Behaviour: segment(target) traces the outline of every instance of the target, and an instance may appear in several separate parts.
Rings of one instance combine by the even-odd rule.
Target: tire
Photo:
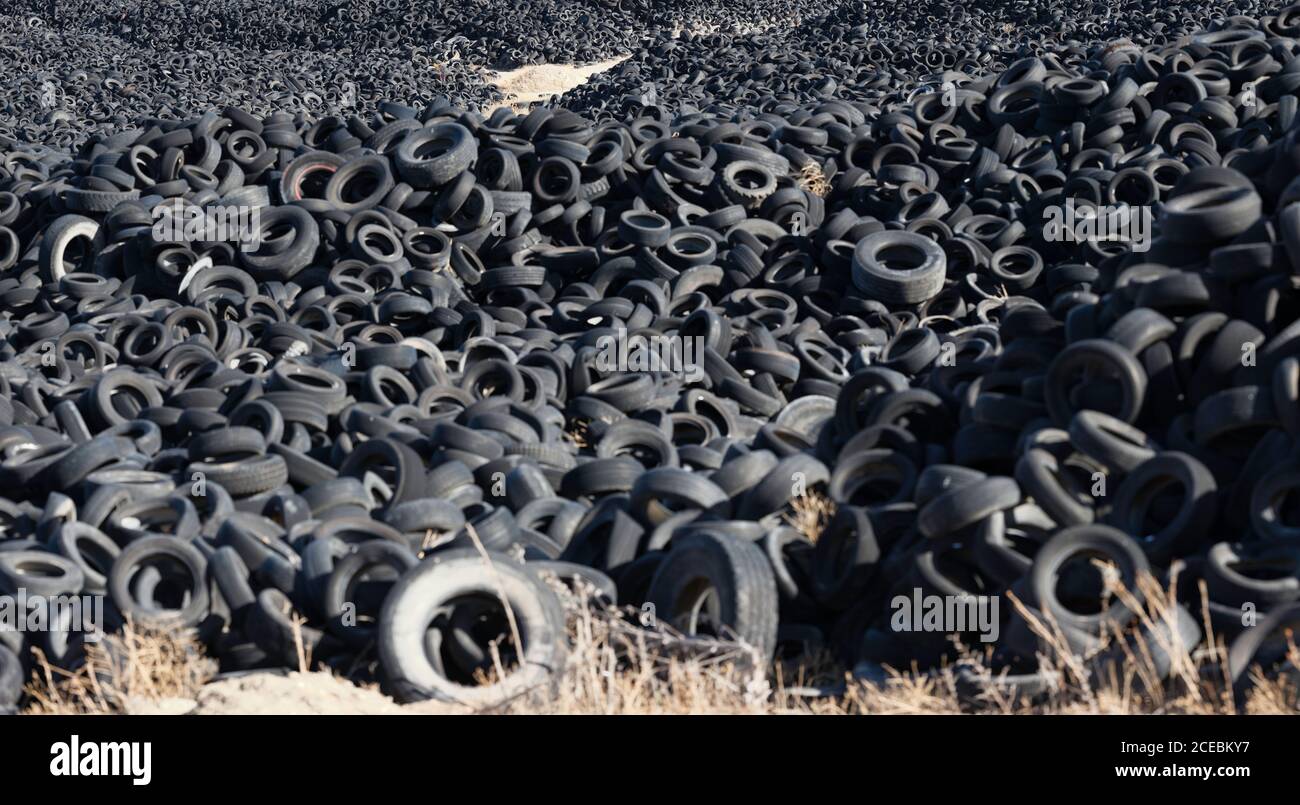
[[[249,583],[249,570],[235,550],[227,545],[216,550],[209,559],[209,568],[218,591],[224,600],[232,615],[232,625],[241,626],[250,607],[256,603],[256,595]]]
[[[73,448],[55,461],[43,474],[51,490],[72,490],[89,474],[112,464],[134,452],[135,446],[131,440],[119,437],[97,438]]]
[[[802,476],[802,487],[805,492],[812,490],[814,486],[827,483],[830,477],[829,472],[823,463],[805,454],[795,454],[782,459],[755,485],[743,497],[737,511],[739,519],[756,520],[781,509],[795,497],[795,474]]]
[[[814,547],[812,571],[813,586],[818,600],[830,609],[843,610],[863,595],[875,574],[882,552],[866,509],[858,507],[841,507],[819,537]]]
[[[1057,596],[1058,575],[1069,561],[1081,555],[1100,555],[1117,565],[1121,583],[1140,602],[1143,596],[1137,582],[1140,576],[1151,571],[1147,558],[1135,540],[1117,529],[1102,524],[1090,524],[1068,528],[1059,532],[1040,548],[1028,576],[1032,596],[1041,610],[1054,618],[1057,623],[1098,637],[1109,623],[1122,628],[1136,615],[1121,601],[1113,598],[1104,613],[1084,614],[1073,611]]]
[[[1300,630],[1300,604],[1290,604],[1269,612],[1261,621],[1242,632],[1230,645],[1228,660],[1228,674],[1232,681],[1236,703],[1240,707],[1245,706],[1247,694],[1254,684],[1249,671],[1259,665],[1267,676],[1274,665],[1285,662],[1291,641],[1288,634]]]
[[[1161,448],[1141,430],[1121,420],[1103,413],[1094,411],[1079,411],[1071,421],[1069,427],[1070,440],[1075,448],[1104,467],[1119,474],[1129,473],[1138,466],[1156,455]]]
[[[440,123],[426,129],[409,133],[400,142],[394,156],[394,162],[402,179],[417,189],[429,189],[443,186],[457,177],[469,168],[477,153],[474,137],[467,129],[457,123]]]
[[[1031,498],[1060,526],[1080,525],[1093,522],[1096,516],[1093,500],[1067,488],[1070,481],[1066,478],[1058,461],[1048,450],[1033,447],[1021,457],[1016,466],[1015,477],[1024,493]]]
[[[506,556],[490,553],[487,560],[472,549],[453,549],[430,556],[399,579],[386,599],[378,621],[378,652],[383,669],[395,698],[402,702],[434,699],[488,708],[546,684],[564,666],[564,615],[557,598],[529,572]],[[426,635],[432,622],[454,604],[456,599],[469,596],[507,600],[523,639],[523,664],[504,678],[490,685],[476,686],[460,684],[435,668],[426,649]]]
[[[705,533],[699,533],[674,541],[673,548],[655,573],[647,600],[655,606],[656,617],[669,623],[689,635],[699,635],[709,629],[720,639],[735,639],[752,648],[763,663],[771,660],[776,646],[778,619],[778,599],[774,574],[761,548],[751,542]]]
[[[355,600],[354,592],[363,575],[378,567],[389,567],[399,576],[418,564],[418,559],[405,547],[389,541],[377,540],[357,546],[335,563],[323,590],[322,608],[329,630],[353,648],[363,648],[373,640],[375,627],[362,624],[359,620],[365,602]],[[348,623],[347,606],[352,605],[353,623]]]
[[[1019,486],[1014,479],[1005,477],[989,477],[953,488],[936,497],[920,509],[917,520],[918,530],[927,538],[934,539],[955,533],[982,520],[994,512],[1013,508],[1021,502],[1022,496]]]
[[[201,434],[191,439],[187,449],[191,461],[232,461],[265,454],[266,450],[266,440],[262,433],[253,428],[234,426]]]
[[[279,456],[284,460],[289,481],[299,488],[309,487],[335,478],[339,475],[335,469],[279,442],[268,444],[268,453]]]
[[[660,468],[641,474],[630,491],[628,511],[646,525],[657,525],[669,517],[673,512],[685,509],[695,509],[711,519],[728,519],[731,511],[731,502],[727,494],[709,479],[685,470],[674,468]]]
[[[853,252],[852,267],[852,283],[859,291],[892,307],[919,304],[935,297],[942,288],[946,277],[946,255],[936,242],[922,235],[900,231],[882,231],[868,236],[858,243]],[[895,268],[888,265],[881,259],[888,254],[903,262],[903,267]]]
[[[1142,538],[1141,545],[1154,562],[1162,564],[1172,557],[1181,556],[1202,546],[1207,535],[1214,526],[1218,507],[1216,482],[1209,470],[1192,456],[1169,450],[1142,464],[1124,479],[1116,496],[1109,523],[1134,536]],[[1182,490],[1182,501],[1173,517],[1153,531],[1146,519],[1153,511],[1157,495],[1174,483]]]
[[[256,601],[247,613],[244,630],[253,643],[280,667],[299,668],[298,640],[301,640],[303,654],[314,662],[328,656],[337,646],[334,641],[318,629],[305,625],[295,626],[289,616],[294,610],[288,597],[279,589],[270,588],[259,591]]]
[[[413,449],[402,443],[392,439],[373,439],[365,442],[352,451],[339,470],[340,477],[361,477],[376,464],[388,468],[392,475],[392,496],[387,505],[393,505],[423,498],[428,494],[428,479],[422,458]]]
[[[85,238],[95,242],[101,225],[92,219],[77,215],[62,215],[47,226],[39,249],[39,260],[42,276],[49,282],[58,282],[68,273],[64,260],[67,251],[72,242],[79,238]]]
[[[1300,548],[1293,544],[1254,543],[1236,544],[1222,542],[1213,546],[1207,553],[1203,573],[1210,599],[1217,603],[1238,607],[1248,603],[1255,604],[1260,610],[1268,610],[1279,604],[1286,604],[1300,598]],[[1254,570],[1262,569],[1271,571],[1270,576],[1265,578],[1247,575],[1247,568]]]
[[[48,597],[82,592],[85,580],[83,572],[74,561],[62,555],[36,550],[17,550],[0,553],[0,592],[12,596],[17,595],[20,589],[26,590],[28,595]]]
[[[1126,423],[1135,421],[1142,409],[1147,385],[1147,376],[1141,364],[1124,348],[1110,341],[1099,339],[1086,339],[1069,344],[1050,364],[1044,390],[1048,411],[1054,424],[1066,429],[1076,412],[1070,400],[1072,376],[1075,372],[1103,367],[1112,371],[1117,376],[1121,391],[1121,403],[1119,409],[1109,413]]]
[[[88,593],[101,594],[107,591],[107,577],[116,558],[122,549],[100,530],[81,521],[70,521],[62,525],[55,534],[54,545],[58,552],[77,564],[84,576],[83,588]]]
[[[184,628],[196,627],[209,614],[210,604],[206,559],[192,544],[174,537],[160,536],[147,536],[138,539],[125,547],[114,563],[108,578],[108,591],[113,603],[121,614],[145,625],[164,627],[177,626]],[[181,608],[156,609],[134,598],[131,588],[136,573],[144,568],[156,566],[152,562],[168,559],[179,565],[185,577],[180,580],[188,592],[188,599]]]
[[[293,230],[293,238],[283,249],[272,251],[263,245],[252,251],[241,250],[238,254],[243,265],[251,272],[283,281],[291,278],[311,263],[321,242],[320,229],[315,219],[306,209],[297,206],[265,207],[260,214],[262,234],[286,226]]]
[[[525,568],[541,575],[549,574],[554,576],[573,590],[576,581],[580,580],[592,589],[592,602],[603,605],[612,605],[618,602],[618,589],[613,579],[599,570],[575,563],[552,560],[527,561]]]
[[[201,473],[208,481],[223,487],[233,498],[246,498],[276,489],[288,483],[289,474],[286,462],[280,455],[271,454],[218,463],[199,462],[190,464],[186,470],[191,479],[195,473]]]

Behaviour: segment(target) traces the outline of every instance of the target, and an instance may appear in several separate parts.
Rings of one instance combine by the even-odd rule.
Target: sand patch
[[[590,77],[613,67],[628,58],[624,56],[604,61],[585,65],[558,64],[532,65],[499,73],[495,82],[506,98],[489,108],[488,113],[499,107],[509,107],[518,111],[526,111],[533,103],[547,101],[553,96],[562,94],[585,83]]]
[[[325,672],[252,673],[209,683],[200,690],[188,713],[202,715],[256,715],[269,714],[316,715],[358,714],[379,715],[457,713],[467,709],[436,702],[425,702],[403,707],[384,695],[375,686],[361,687]]]

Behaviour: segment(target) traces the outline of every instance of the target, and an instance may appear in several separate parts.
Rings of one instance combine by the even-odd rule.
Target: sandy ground
[[[520,111],[527,110],[531,103],[548,100],[554,95],[559,95],[584,83],[594,74],[608,70],[622,61],[627,57],[618,58],[586,65],[533,65],[499,73],[495,82],[507,98],[491,108],[506,106]]]
[[[142,700],[130,701],[127,710],[132,715],[253,715],[276,714],[299,715],[344,715],[353,714],[378,715],[454,713],[459,711],[457,707],[431,702],[402,706],[373,688],[358,687],[342,679],[321,672],[303,673],[293,672],[288,674],[258,673],[211,682],[200,689],[196,699],[172,698],[150,701]]]

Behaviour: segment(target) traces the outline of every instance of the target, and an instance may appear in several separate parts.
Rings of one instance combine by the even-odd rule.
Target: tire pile
[[[89,134],[107,134],[135,125],[143,116],[179,120],[233,104],[263,115],[279,112],[320,116],[374,110],[381,102],[392,101],[423,105],[439,97],[451,97],[464,104],[484,104],[501,99],[501,93],[487,82],[481,70],[467,61],[406,49],[354,49],[320,50],[283,45],[267,50],[215,45],[207,50],[153,46],[74,25],[58,26],[41,17],[0,12],[0,138],[68,151],[80,146]],[[189,28],[183,16],[173,16],[173,29]]]
[[[1258,17],[1274,10],[1260,2],[1217,8],[1208,3],[1099,2],[1068,9],[1052,3],[994,2],[969,5],[923,0],[847,4],[791,28],[775,27],[753,34],[713,33],[677,36],[662,31],[629,60],[566,95],[563,106],[590,114],[627,115],[629,103],[658,106],[671,110],[719,107],[757,113],[784,103],[810,103],[829,96],[851,101],[906,101],[918,87],[961,79],[961,74],[1000,72],[1022,56],[1050,54],[1073,63],[1083,61],[1089,52],[1164,45],[1190,35],[1216,19]]]
[[[441,96],[467,106],[485,105],[502,98],[483,69],[507,69],[529,64],[595,61],[633,52],[659,30],[752,30],[793,20],[831,5],[827,0],[750,0],[723,4],[707,2],[652,4],[610,0],[507,2],[501,0],[427,5],[371,0],[265,2],[230,0],[197,6],[173,0],[21,0],[0,11],[0,136],[67,150],[81,144],[87,132],[106,133],[129,126],[145,115],[179,120],[231,104],[260,115],[282,112],[318,116],[374,112],[383,101],[422,106]]]
[[[891,600],[915,593],[1004,603],[993,659],[1010,691],[1035,696],[1049,684],[1036,670],[1039,641],[1009,603],[1008,593],[1058,623],[1069,649],[1099,664],[1124,652],[1116,642],[1094,657],[1112,630],[1154,646],[1202,642],[1200,581],[1215,634],[1232,641],[1228,673],[1243,694],[1252,662],[1274,667],[1286,648],[1278,632],[1300,619],[1300,324],[1299,6],[1226,18],[1210,3],[1126,15],[1106,27],[1087,16],[1056,42],[1060,7],[1017,2],[965,17],[972,37],[1021,17],[1037,43],[1007,31],[993,56],[944,74],[916,48],[875,59],[861,25],[908,25],[871,8],[780,34],[667,39],[573,97],[577,107],[480,114],[444,97],[416,105],[381,101],[364,117],[214,108],[185,121],[147,115],[69,151],[8,143],[0,158],[0,593],[106,595],[110,621],[192,628],[227,671],[298,665],[299,640],[314,663],[379,682],[402,701],[434,697],[486,705],[543,684],[564,666],[564,613],[546,577],[587,582],[601,601],[645,611],[692,634],[738,637],[764,659],[829,649],[847,666],[935,666],[955,654],[948,635],[891,628]],[[1155,209],[1151,248],[1052,237],[1046,221],[1065,205],[1134,205]],[[0,706],[16,706],[34,648],[67,669],[85,657],[75,632],[0,633]],[[257,243],[159,237],[156,208],[256,208]],[[698,373],[607,366],[605,344],[629,336],[700,343]],[[1108,560],[1140,602],[1139,575],[1179,582],[1174,622],[1140,624],[1130,604],[1103,600],[1096,559]],[[815,543],[789,523],[812,495],[830,498],[836,511]],[[1062,41],[1074,33],[1127,36],[1128,43]],[[510,674],[486,685],[495,643]]]
[[[481,0],[465,3],[429,4],[380,0],[291,0],[277,5],[241,0],[223,0],[197,7],[174,0],[111,0],[105,4],[80,0],[58,3],[57,20],[62,25],[115,36],[132,45],[181,52],[193,49],[235,48],[266,51],[283,49],[330,50],[419,49],[435,60],[463,59],[475,64],[506,68],[539,63],[590,62],[633,51],[649,36],[663,30],[755,30],[792,22],[813,12],[820,14],[839,4],[825,0],[740,0],[731,4],[705,1],[654,3],[643,0],[532,0],[526,3]],[[47,16],[49,0],[26,0],[17,6],[28,15]]]

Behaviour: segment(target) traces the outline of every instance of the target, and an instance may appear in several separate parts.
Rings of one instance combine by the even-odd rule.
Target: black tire
[[[191,627],[197,626],[209,614],[210,606],[206,558],[190,543],[173,537],[161,536],[145,536],[125,547],[114,563],[108,579],[108,590],[113,603],[121,614],[145,625]],[[143,569],[157,566],[162,562],[169,562],[180,574],[171,574],[174,584],[179,584],[177,598],[181,589],[187,593],[182,606],[177,608],[155,608],[148,602],[137,601],[132,592],[132,584],[137,573]]]
[[[1214,526],[1218,507],[1217,485],[1211,472],[1191,455],[1169,450],[1140,465],[1124,479],[1116,496],[1114,507],[1107,521],[1129,534],[1142,539],[1141,545],[1154,562],[1163,563],[1173,556],[1181,556],[1203,545],[1205,538]],[[1181,504],[1164,507],[1176,513],[1155,528],[1147,519],[1158,511],[1157,498],[1173,486],[1182,490]]]
[[[390,568],[399,577],[419,562],[416,556],[406,547],[384,540],[376,540],[359,545],[335,562],[328,580],[324,586],[321,606],[331,632],[353,648],[363,648],[374,639],[375,626],[361,623],[360,616],[373,614],[363,610],[370,601],[358,600],[355,590],[362,581],[362,576],[379,567]],[[367,599],[374,594],[384,594],[391,589],[391,583],[372,580],[365,582],[371,589],[367,590]]]
[[[574,563],[554,560],[540,560],[526,562],[525,568],[535,573],[553,575],[572,590],[579,579],[591,589],[593,603],[601,605],[612,605],[618,602],[618,587],[612,578],[597,569]]]
[[[456,123],[444,122],[406,135],[399,144],[394,156],[394,163],[402,179],[417,189],[429,189],[443,186],[466,171],[475,158],[477,153],[474,137],[467,129]]]
[[[20,589],[26,590],[28,595],[48,597],[80,593],[86,580],[80,566],[71,559],[58,554],[35,550],[0,551],[0,591],[9,596],[17,595]]]
[[[564,616],[558,599],[529,572],[506,556],[491,553],[487,560],[472,549],[455,549],[436,553],[402,576],[389,593],[379,617],[378,647],[381,664],[395,698],[403,702],[435,699],[483,707],[492,706],[548,683],[551,676],[562,669],[564,661]],[[426,648],[426,635],[435,619],[460,597],[503,598],[508,602],[523,642],[523,665],[491,685],[475,686],[456,683],[433,665]]]
[[[1121,584],[1140,602],[1144,596],[1137,583],[1140,576],[1149,572],[1150,568],[1146,555],[1135,540],[1117,529],[1102,524],[1088,524],[1065,529],[1059,532],[1039,549],[1028,577],[1033,597],[1039,608],[1063,625],[1098,637],[1109,623],[1122,628],[1136,615],[1120,599],[1112,598],[1105,612],[1081,613],[1071,610],[1058,595],[1059,576],[1064,566],[1078,556],[1099,556],[1117,566]]]
[[[1019,486],[1014,479],[1005,477],[988,477],[952,489],[936,497],[920,509],[917,520],[918,530],[926,537],[932,539],[955,533],[980,521],[994,512],[1012,508],[1021,502],[1022,496]]]
[[[280,455],[268,454],[239,460],[216,463],[198,462],[190,464],[187,469],[188,476],[193,478],[195,473],[201,473],[206,480],[222,487],[234,498],[246,498],[276,489],[288,483],[289,475],[287,464]]]
[[[718,638],[739,640],[753,649],[763,664],[770,660],[776,647],[778,619],[778,598],[773,572],[762,550],[752,542],[706,533],[697,533],[674,541],[673,548],[655,573],[647,600],[655,606],[656,617],[691,635],[700,635],[710,631]]]
[[[867,510],[859,507],[844,506],[839,509],[817,540],[813,554],[812,576],[817,599],[830,609],[843,610],[860,598],[874,576],[882,554]]]
[[[1161,448],[1145,432],[1119,419],[1097,411],[1081,411],[1072,418],[1069,427],[1070,440],[1076,449],[1101,465],[1119,474],[1128,473],[1157,454]]]
[[[852,263],[852,280],[855,287],[872,299],[877,299],[891,306],[912,305],[924,302],[936,296],[942,288],[946,277],[946,255],[934,240],[915,233],[889,230],[875,233],[861,240],[854,249]],[[887,257],[901,267],[895,267],[886,262]]]
[[[755,520],[781,509],[796,496],[795,482],[798,477],[804,492],[811,491],[815,486],[827,483],[829,479],[829,472],[823,463],[808,455],[800,453],[782,459],[755,485],[743,497],[737,511],[739,519]]]
[[[1203,572],[1210,598],[1217,603],[1240,607],[1245,604],[1254,604],[1261,610],[1268,610],[1279,604],[1285,604],[1300,598],[1300,546],[1293,544],[1263,543],[1237,544],[1222,542],[1215,545],[1207,552]],[[1261,577],[1257,574],[1261,571],[1268,575]]]
[[[107,591],[107,577],[116,558],[122,549],[99,529],[79,521],[71,521],[61,525],[54,537],[54,545],[59,553],[75,562],[80,568],[84,576],[83,586],[86,592],[101,594]]]
[[[629,497],[629,512],[648,525],[656,525],[664,521],[676,511],[695,509],[711,519],[728,519],[731,511],[731,502],[727,494],[709,479],[685,470],[674,468],[660,468],[643,473],[632,486]]]
[[[236,626],[242,625],[249,609],[256,601],[256,595],[249,583],[249,570],[235,550],[227,545],[215,550],[208,561],[208,566],[216,586],[232,615],[232,623]]]
[[[1071,343],[1051,362],[1044,390],[1047,407],[1054,424],[1063,428],[1068,426],[1076,411],[1071,401],[1072,385],[1075,373],[1086,370],[1091,371],[1100,367],[1111,371],[1117,378],[1121,391],[1119,408],[1110,414],[1127,423],[1135,421],[1142,409],[1147,386],[1147,376],[1141,364],[1124,348],[1110,341],[1099,339],[1087,339]]]

